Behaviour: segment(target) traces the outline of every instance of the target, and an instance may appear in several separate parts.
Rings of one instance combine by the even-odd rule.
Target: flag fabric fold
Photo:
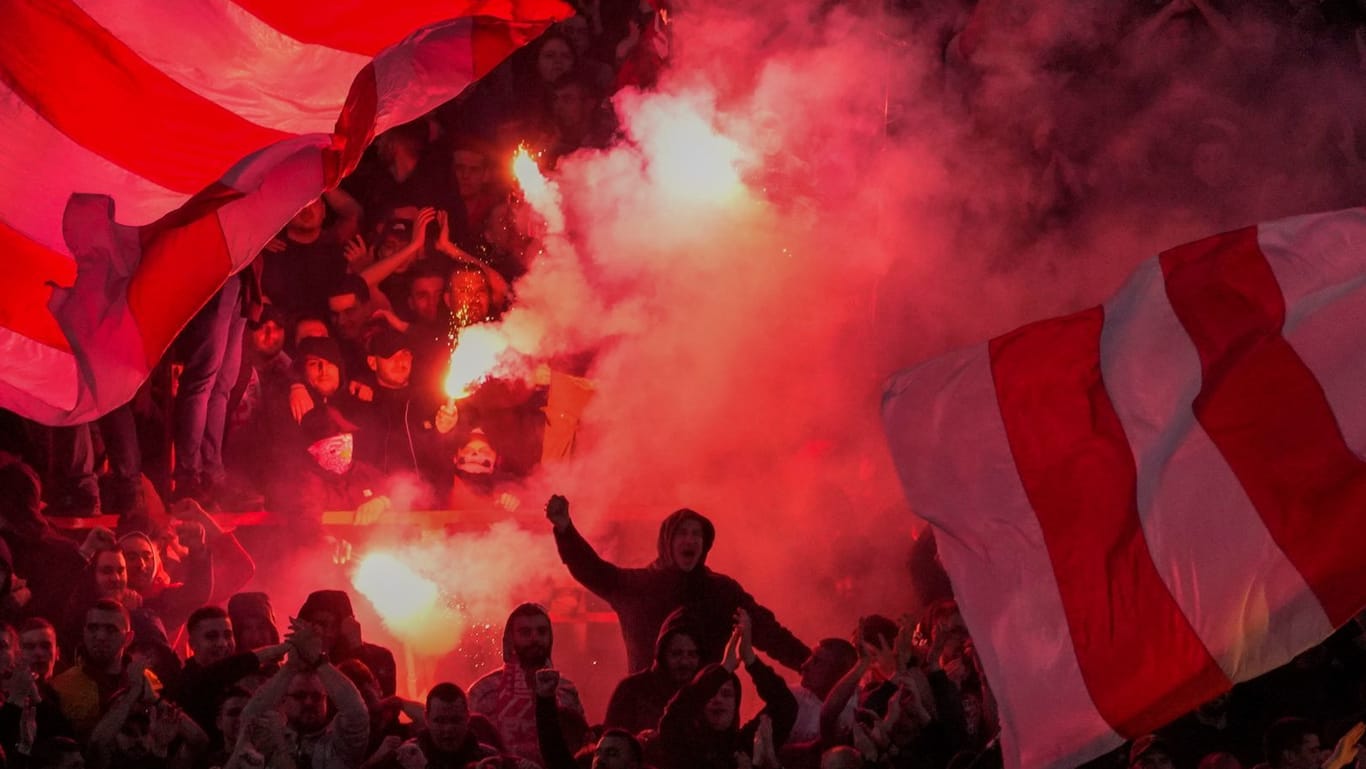
[[[1050,769],[1075,766],[1167,723],[1234,685],[1284,664],[1366,607],[1366,564],[1355,551],[1366,516],[1366,408],[1357,390],[1366,373],[1366,211],[1357,209],[1261,224],[1172,249],[1141,265],[1114,297],[1101,306],[1025,326],[981,345],[941,356],[892,377],[883,397],[884,426],[908,501],[936,529],[939,549],[1000,708],[1005,765],[1010,769]]]
[[[454,96],[573,9],[558,0],[504,0],[399,4],[352,0],[325,9],[264,0],[197,0],[169,5],[138,0],[44,0],[0,5],[0,105],[0,248],[10,280],[0,281],[0,406],[51,425],[87,422],[129,400],[187,322],[232,274],[244,267],[293,214],[349,173],[374,135],[420,116]]]

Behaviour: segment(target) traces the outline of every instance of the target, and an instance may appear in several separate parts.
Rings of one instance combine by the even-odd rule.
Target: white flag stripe
[[[233,171],[239,185],[233,188],[252,194],[224,205],[217,212],[227,249],[232,259],[234,272],[241,269],[251,262],[264,246],[279,231],[278,222],[281,211],[298,211],[317,198],[324,185],[322,150],[328,143],[328,136],[316,135],[312,137],[302,137],[275,145],[270,152],[259,153]],[[279,150],[287,148],[293,150],[282,159],[278,156]]]
[[[6,365],[0,368],[0,396],[5,404],[29,403],[38,409],[66,410],[73,407],[77,399],[78,381],[76,359],[71,353],[42,344],[0,325],[0,361],[11,363],[22,361],[24,365]]]
[[[1071,769],[1079,743],[1097,755],[1124,742],[1099,715],[1082,679],[1042,530],[1018,477],[997,402],[987,348],[981,345],[937,358],[895,378],[888,387],[884,419],[894,457],[920,459],[897,462],[908,497],[936,528],[938,547],[968,625],[976,632],[976,645],[1003,715],[1002,749],[1006,768]],[[1038,691],[1037,680],[1049,681],[1048,692]],[[952,408],[929,408],[930,403],[952,403]],[[944,435],[955,436],[952,442],[937,441]]]
[[[23,147],[24,151],[0,152],[0,179],[22,180],[13,184],[0,184],[0,215],[10,227],[51,250],[65,254],[70,253],[62,236],[62,218],[71,194],[97,190],[116,199],[118,220],[133,225],[149,223],[182,204],[189,196],[163,187],[126,170],[76,143],[45,120],[0,80],[0,133],[10,147]]]
[[[1366,323],[1366,231],[1366,212],[1361,210],[1328,215],[1314,215],[1261,225],[1258,235],[1259,244],[1288,301],[1294,296],[1300,300],[1288,309],[1284,337],[1318,379],[1349,447],[1359,457],[1366,457],[1366,402],[1360,389],[1366,380],[1366,354],[1341,355],[1343,349],[1362,349],[1361,329]]]
[[[1196,350],[1168,302],[1161,267],[1156,260],[1145,261],[1107,306],[1101,344],[1103,379],[1136,461],[1138,509],[1150,555],[1165,585],[1211,655],[1230,679],[1243,680],[1273,669],[1302,648],[1332,633],[1330,622],[1300,574],[1276,544],[1229,465],[1197,421],[1191,404],[1201,388],[1201,364]]]
[[[155,0],[74,0],[83,11],[149,63],[188,90],[258,125],[292,133],[331,132],[345,101],[352,78],[371,60],[367,57],[314,44],[306,44],[284,35],[229,0],[166,3]],[[155,17],[157,24],[146,23]]]

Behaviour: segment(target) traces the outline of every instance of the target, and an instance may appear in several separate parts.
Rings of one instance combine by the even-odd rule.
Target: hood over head
[[[6,527],[14,531],[19,535],[30,539],[40,537],[49,532],[49,526],[41,514],[41,484],[35,471],[22,461],[13,461],[0,467],[0,518]]]
[[[234,628],[247,624],[247,618],[263,618],[268,622],[273,639],[272,643],[279,644],[280,638],[271,602],[268,594],[261,592],[244,592],[235,594],[228,599],[227,610]]]
[[[520,617],[543,615],[548,621],[550,617],[548,610],[540,604],[527,602],[519,605],[511,612],[505,624],[502,647],[504,664],[519,665],[513,644],[512,635],[512,625],[514,620]],[[550,647],[547,651],[547,663],[549,661],[553,652],[553,622],[551,626]]]
[[[683,508],[671,514],[661,522],[657,543],[657,558],[653,565],[657,568],[674,568],[671,546],[672,539],[679,526],[686,521],[693,520],[700,522],[703,534],[703,550],[698,563],[698,569],[705,567],[707,557],[715,541],[715,526],[707,517],[691,509]]]
[[[710,659],[709,650],[704,650],[700,625],[685,607],[679,607],[668,615],[662,624],[655,646],[654,669],[663,670],[665,663],[664,656],[667,645],[675,635],[685,635],[692,639],[698,646],[700,659]]]

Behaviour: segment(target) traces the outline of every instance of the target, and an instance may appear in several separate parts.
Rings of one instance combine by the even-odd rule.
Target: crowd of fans
[[[617,611],[629,665],[604,714],[585,713],[569,674],[552,666],[552,617],[535,602],[519,606],[506,621],[502,666],[468,686],[440,682],[419,703],[396,696],[396,663],[390,650],[366,642],[346,592],[317,590],[283,626],[265,592],[240,592],[253,579],[253,556],[205,510],[267,509],[295,520],[294,531],[311,537],[323,510],[354,510],[368,521],[384,514],[394,484],[421,490],[413,506],[468,508],[505,503],[501,490],[571,441],[548,440],[548,388],[555,372],[582,374],[584,361],[528,361],[525,376],[493,379],[457,401],[443,390],[446,365],[460,328],[496,319],[516,301],[516,286],[538,249],[536,222],[516,196],[504,162],[518,143],[537,149],[546,168],[579,149],[608,146],[616,131],[606,97],[622,86],[652,87],[670,51],[669,9],[654,2],[593,1],[458,100],[382,136],[353,176],[296,215],[249,269],[223,287],[182,333],[173,357],[134,402],[89,425],[46,430],[7,414],[0,445],[0,736],[6,765],[42,767],[572,767],[685,769],[902,767],[936,769],[998,766],[999,718],[971,640],[924,537],[912,558],[920,616],[868,616],[809,647],[733,580],[705,566],[717,532],[702,514],[680,509],[660,526],[657,557],[648,567],[625,570],[603,559],[573,525],[566,499],[553,497],[546,508],[559,553],[573,578]],[[1182,71],[1180,61],[1238,61],[1241,76],[1204,104],[1182,142],[1144,160],[1182,173],[1143,174],[1117,166],[1079,127],[1096,112],[1059,106],[1042,119],[993,85],[1027,19],[1002,0],[882,6],[939,53],[942,94],[996,141],[1020,144],[1037,163],[1024,213],[1036,227],[1054,226],[1118,187],[1162,183],[1147,194],[1223,199],[1246,189],[1238,149],[1264,140],[1237,116],[1256,80],[1285,62],[1327,60],[1359,75],[1366,64],[1366,6],[1351,0],[1267,0],[1238,4],[1193,0],[1133,6],[1079,52],[1053,41],[1040,59],[1068,87],[1101,104],[1138,104]],[[1101,760],[1097,769],[1341,769],[1353,761],[1366,699],[1366,618],[1359,617],[1323,644]],[[1324,200],[1361,182],[1366,143],[1350,119],[1311,124],[1316,143],[1286,160],[1330,157]],[[119,514],[117,532],[97,527],[80,541],[53,529],[47,516],[90,516]],[[1133,48],[1162,51],[1148,71],[1125,66],[1120,99],[1098,88]],[[741,724],[741,667],[763,704],[758,716]],[[909,130],[889,108],[887,134]],[[795,674],[788,684],[758,652]]]

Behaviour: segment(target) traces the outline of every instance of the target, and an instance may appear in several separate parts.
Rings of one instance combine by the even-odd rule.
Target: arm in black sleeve
[[[621,585],[623,569],[601,558],[572,523],[563,531],[556,531],[554,536],[560,556],[574,578],[590,591],[611,603]]]
[[[577,765],[560,729],[558,707],[555,697],[537,697],[535,714],[538,742],[545,769],[577,769]]]
[[[796,722],[799,710],[799,705],[784,680],[770,667],[757,658],[745,665],[755,686],[756,691],[765,704],[762,714],[767,714],[772,722],[774,747],[781,747],[787,740]],[[757,728],[758,716],[744,727],[748,737],[753,738],[751,727]]]
[[[630,729],[629,725],[634,723],[634,698],[629,690],[631,688],[628,683],[629,677],[618,682],[609,700],[603,725],[609,728],[617,727]]]
[[[756,602],[754,598],[742,590],[738,604],[746,610],[750,616],[753,630],[753,646],[790,670],[799,671],[811,654],[810,648],[779,622],[772,611]]]

